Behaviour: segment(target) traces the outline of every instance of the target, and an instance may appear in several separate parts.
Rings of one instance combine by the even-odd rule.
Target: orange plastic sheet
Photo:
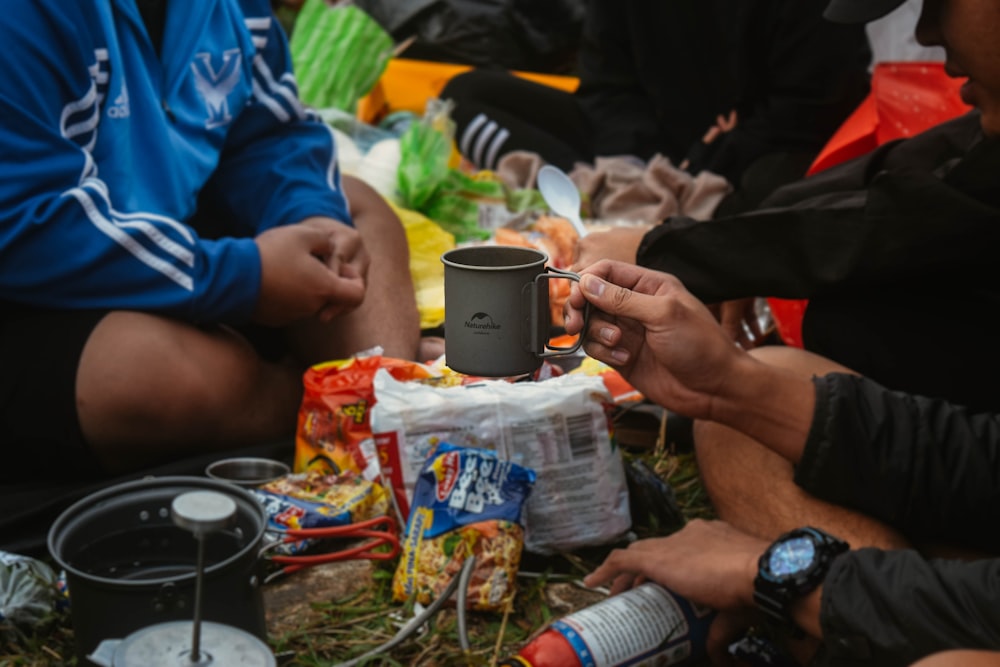
[[[409,111],[420,115],[424,113],[427,100],[438,96],[449,80],[457,74],[470,70],[472,66],[401,58],[390,60],[384,73],[369,94],[360,100],[357,111],[358,119],[371,124],[377,124],[386,114],[398,111]],[[515,71],[516,75],[556,88],[572,92],[578,87],[577,78],[539,73]]]
[[[943,64],[935,62],[886,62],[876,65],[873,74],[870,94],[830,139],[809,170],[810,175],[867,153],[885,142],[915,135],[938,124],[959,116],[972,108],[961,101],[958,91],[965,79],[953,79],[944,72]],[[801,324],[808,301],[771,298],[768,300],[779,334],[786,344],[803,348]]]

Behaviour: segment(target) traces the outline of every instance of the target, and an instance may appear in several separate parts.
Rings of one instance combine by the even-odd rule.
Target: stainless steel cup
[[[548,279],[580,280],[576,273],[544,266],[549,257],[538,249],[510,246],[484,245],[453,249],[443,254],[445,294],[445,362],[451,369],[465,374],[488,377],[506,377],[531,373],[540,366],[544,358],[568,354],[580,348],[581,340],[568,347],[549,346],[550,319]]]
[[[229,482],[238,486],[246,488],[256,487],[280,478],[290,473],[289,466],[279,461],[265,458],[247,457],[238,457],[219,460],[208,465],[205,471],[206,476],[217,480]]]

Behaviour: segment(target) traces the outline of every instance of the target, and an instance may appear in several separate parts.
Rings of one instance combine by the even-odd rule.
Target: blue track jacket
[[[320,214],[350,223],[331,131],[299,102],[286,39],[266,0],[171,0],[168,5],[161,60],[149,39],[134,0],[35,0],[4,4],[0,17],[0,40],[7,55],[0,92],[0,300],[50,308],[126,309],[157,312],[192,322],[240,322],[251,316],[260,288],[260,258],[252,237],[266,229]],[[225,228],[225,238],[203,239],[189,225],[197,210]]]

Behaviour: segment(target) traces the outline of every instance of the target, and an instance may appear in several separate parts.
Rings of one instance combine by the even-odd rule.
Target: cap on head
[[[904,0],[830,0],[823,16],[828,20],[839,23],[866,23],[884,16],[903,4]]]

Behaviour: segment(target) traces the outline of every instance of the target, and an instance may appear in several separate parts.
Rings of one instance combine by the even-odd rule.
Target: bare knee
[[[752,349],[750,354],[762,361],[771,365],[802,373],[808,376],[821,375],[834,372],[853,373],[850,369],[822,356],[799,348],[774,345],[769,345]]]
[[[299,397],[296,388],[302,385],[295,373],[268,372],[253,348],[235,333],[221,329],[206,332],[176,321],[139,313],[112,313],[95,330],[83,351],[77,381],[78,415],[86,439],[99,451],[143,443],[152,450],[159,444],[203,445],[217,440],[222,444],[236,444],[249,438],[256,427],[264,437],[274,435],[281,427],[294,432],[294,413]]]
[[[765,538],[771,538],[779,532],[774,529],[785,520],[783,504],[798,502],[803,494],[794,484],[792,465],[785,459],[744,435],[720,424],[707,422],[695,422],[694,431],[695,450],[700,477],[706,492],[718,517],[749,533]]]
[[[399,218],[378,192],[362,180],[346,175],[343,180],[344,189],[350,204],[351,213],[357,224],[357,229],[370,253],[373,257],[383,252],[408,258],[408,244],[404,226]]]

